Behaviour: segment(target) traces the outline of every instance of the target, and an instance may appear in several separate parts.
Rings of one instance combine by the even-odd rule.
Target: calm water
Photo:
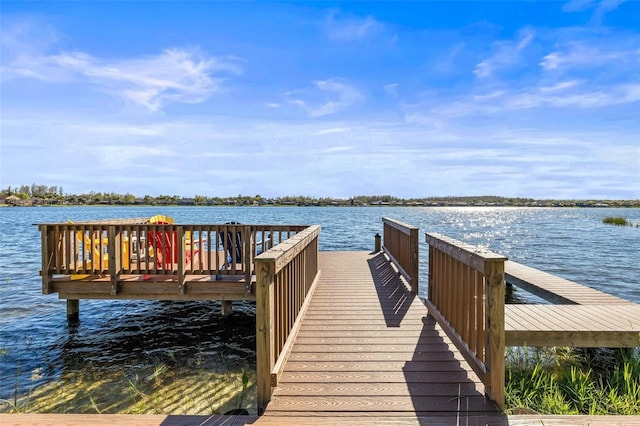
[[[149,217],[156,214],[166,214],[175,218],[177,223],[222,223],[234,220],[244,223],[279,224],[321,224],[320,250],[373,250],[375,233],[382,233],[381,217],[391,217],[420,228],[420,238],[424,241],[424,232],[437,232],[469,243],[486,247],[511,259],[630,300],[640,303],[640,228],[603,225],[602,218],[609,216],[621,216],[640,224],[640,209],[536,209],[514,208],[302,208],[168,207],[65,207],[61,208],[1,208],[0,216],[0,399],[12,399],[16,388],[21,392],[54,381],[67,371],[87,369],[108,373],[116,364],[135,365],[170,358],[173,366],[187,368],[196,360],[214,370],[241,368],[255,369],[255,309],[250,303],[234,304],[234,315],[228,321],[219,318],[219,306],[214,302],[98,301],[81,301],[81,325],[70,329],[66,321],[66,304],[55,295],[42,296],[40,276],[40,235],[33,223],[43,223],[131,217]],[[420,242],[420,292],[424,296],[426,283],[426,243]],[[533,296],[517,291],[517,298],[526,302],[537,301]]]

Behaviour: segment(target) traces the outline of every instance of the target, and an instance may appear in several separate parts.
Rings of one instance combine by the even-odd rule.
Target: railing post
[[[505,380],[505,328],[504,317],[505,291],[504,260],[486,260],[484,266],[484,274],[486,289],[486,315],[485,336],[486,362],[488,378],[486,385],[486,392],[491,399],[497,403],[500,409],[504,410],[505,406],[504,384]]]
[[[108,258],[108,262],[111,285],[111,295],[115,295],[118,293],[119,277],[121,270],[121,236],[120,232],[116,233],[116,226],[110,225],[107,229],[108,243],[107,241]],[[102,253],[100,253],[99,261],[102,263]],[[102,239],[102,233],[98,236]],[[95,264],[91,266],[95,268]]]
[[[275,272],[275,259],[264,258],[262,259],[256,259],[256,317],[257,339],[256,346],[257,392],[257,399],[258,413],[262,414],[271,398],[272,389],[271,376],[271,372],[275,364],[275,347],[274,324],[275,311],[274,294]]]
[[[251,294],[251,284],[253,261],[253,238],[252,231],[250,226],[244,226],[243,229],[242,241],[243,245],[242,250],[243,253],[242,256],[245,280],[245,290],[247,294]]]
[[[410,246],[410,262],[409,273],[411,278],[410,283],[411,291],[414,295],[418,295],[418,289],[419,285],[418,281],[419,269],[419,259],[418,228],[409,228]]]
[[[177,232],[177,239],[176,243],[178,244],[177,257],[178,288],[178,292],[181,296],[185,294],[185,264],[186,252],[185,235],[183,226],[178,226],[176,231],[172,231],[171,235],[174,235],[173,232]],[[171,250],[174,254],[176,251],[172,246]],[[173,237],[170,239],[173,240]]]
[[[50,294],[51,290],[51,283],[53,276],[51,272],[51,267],[52,261],[55,251],[55,247],[53,243],[53,239],[48,231],[48,226],[44,225],[39,226],[41,233],[41,243],[42,269],[41,273],[42,277],[42,294]]]
[[[435,267],[434,263],[435,259],[434,252],[434,248],[429,244],[428,259],[428,277],[427,298],[430,302],[435,303],[434,298],[434,273]]]

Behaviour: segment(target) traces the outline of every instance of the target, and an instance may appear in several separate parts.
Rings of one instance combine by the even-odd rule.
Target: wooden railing
[[[42,270],[43,294],[49,293],[54,276],[67,275],[72,277],[110,274],[112,285],[112,294],[117,294],[119,278],[124,275],[175,276],[179,285],[179,293],[184,294],[184,283],[189,275],[209,275],[221,279],[227,276],[243,276],[249,293],[255,256],[285,241],[307,227],[294,225],[245,225],[241,224],[201,225],[147,224],[143,218],[111,221],[92,221],[77,223],[38,224],[42,240]]]
[[[258,412],[262,413],[271,398],[273,387],[277,386],[280,375],[296,336],[302,317],[319,276],[318,261],[318,238],[321,226],[311,226],[279,245],[255,257],[256,270],[257,382]]]
[[[504,320],[505,288],[505,257],[438,234],[426,234],[426,240],[429,245],[429,269],[428,296],[425,301],[430,315],[436,318],[461,351],[485,385],[485,393],[504,410],[505,350],[505,324]]]
[[[414,295],[418,293],[418,272],[419,268],[418,239],[418,228],[392,219],[383,217],[383,250],[388,256],[408,282]]]

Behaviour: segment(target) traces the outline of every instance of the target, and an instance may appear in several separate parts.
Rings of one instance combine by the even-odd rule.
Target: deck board
[[[518,346],[526,345],[533,346],[556,346],[601,347],[640,347],[640,305],[630,303],[628,304],[600,305],[505,305],[505,339],[507,345]]]
[[[632,304],[632,302],[612,295],[574,282],[528,266],[512,261],[505,261],[505,273],[506,281],[524,289],[527,291],[553,303],[564,304],[579,304],[583,305],[590,304]]]
[[[421,415],[484,415],[498,413],[496,405],[485,397],[482,383],[452,342],[432,317],[428,317],[426,307],[409,289],[383,256],[360,252],[320,252],[321,277],[277,386],[262,419],[302,416],[306,418],[329,416],[370,416],[374,413],[381,418],[416,418]]]

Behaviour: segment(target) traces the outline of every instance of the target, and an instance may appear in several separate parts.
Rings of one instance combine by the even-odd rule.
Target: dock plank
[[[321,252],[319,256],[321,276],[280,379],[262,419],[302,416],[306,419],[325,416],[371,416],[374,412],[381,418],[411,418],[421,413],[458,416],[473,413],[481,415],[498,413],[498,407],[485,397],[483,384],[446,334],[428,313],[425,306],[391,267],[383,256],[360,252]]]
[[[507,345],[516,346],[528,345],[533,346],[554,346],[599,347],[640,347],[640,305],[630,303],[611,305],[505,305],[505,339]]]
[[[542,298],[552,303],[563,304],[623,304],[632,304],[632,302],[612,295],[574,282],[528,266],[512,261],[505,261],[505,275],[506,281]]]

